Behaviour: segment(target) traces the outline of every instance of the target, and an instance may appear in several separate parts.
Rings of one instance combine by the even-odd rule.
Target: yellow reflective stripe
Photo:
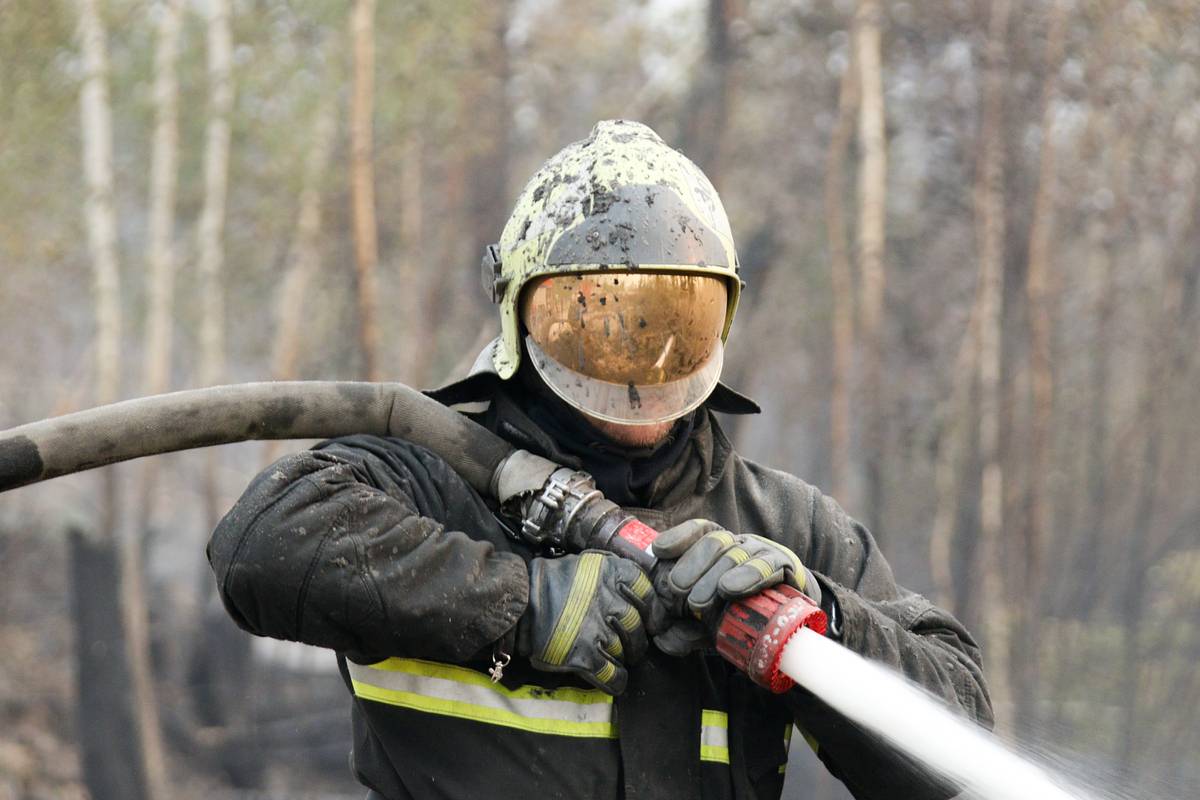
[[[775,550],[786,554],[793,567],[793,571],[796,573],[799,580],[803,581],[803,566],[798,557],[793,551],[780,543],[765,537],[754,534],[748,534],[749,537],[756,539],[769,545]]]
[[[621,627],[625,630],[631,632],[635,630],[639,627],[640,620],[640,616],[636,608],[630,606],[624,614],[620,617],[618,621]]]
[[[465,719],[538,733],[589,738],[617,738],[611,697],[600,690],[565,687],[553,689],[527,685],[512,690],[493,682],[486,675],[466,668],[412,659],[394,658],[369,667],[348,663],[354,695],[363,699],[435,714]]]
[[[749,553],[739,546],[740,547],[734,547],[726,551],[724,555],[732,560],[736,566],[746,562],[750,557]]]
[[[720,543],[723,550],[732,546],[735,542],[735,538],[729,531],[719,530],[705,535],[714,539]]]
[[[768,562],[761,558],[756,558],[746,563],[747,565],[752,567],[761,574],[764,579],[770,578],[774,574],[775,570]]]
[[[602,683],[607,683],[612,679],[615,674],[616,670],[613,664],[606,661],[596,674],[597,679]]]
[[[596,592],[599,573],[604,556],[599,553],[584,553],[579,557],[577,569],[567,601],[558,619],[552,636],[543,653],[541,660],[553,665],[562,665],[575,641],[587,610]]]
[[[700,760],[705,761],[729,764],[728,729],[728,718],[725,712],[715,710],[703,709],[701,718]]]
[[[800,730],[802,735],[806,742],[814,753],[818,753],[819,748],[819,744],[813,736],[802,728]]]
[[[614,638],[602,647],[609,655],[619,659],[623,656],[623,645],[619,639]]]
[[[631,587],[634,594],[643,599],[652,591],[652,586],[650,581],[645,574],[639,573]]]
[[[515,699],[553,699],[579,704],[611,705],[613,701],[611,696],[597,689],[588,689],[566,686],[551,690],[535,685],[525,685],[512,690],[493,682],[487,674],[465,667],[420,659],[392,658],[365,667],[347,661],[352,677],[367,680],[372,680],[371,675],[376,672],[401,672],[412,675],[431,677],[482,687]]]

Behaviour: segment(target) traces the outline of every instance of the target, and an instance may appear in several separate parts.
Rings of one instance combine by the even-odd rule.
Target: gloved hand
[[[708,644],[711,639],[708,629],[728,601],[752,595],[780,583],[787,583],[820,602],[820,589],[794,552],[779,543],[753,534],[733,534],[710,520],[693,519],[662,532],[652,545],[654,553],[661,561],[655,572],[656,590],[673,613],[682,617],[691,616],[703,624],[676,625],[654,640],[661,650],[672,655],[683,655]]]
[[[547,671],[572,673],[614,696],[625,690],[628,679],[626,664],[636,663],[649,647],[644,621],[656,613],[653,608],[657,602],[650,580],[634,562],[603,551],[585,551],[556,558],[534,558],[530,564],[530,596],[528,608],[517,626],[516,653],[528,658],[535,668]]]

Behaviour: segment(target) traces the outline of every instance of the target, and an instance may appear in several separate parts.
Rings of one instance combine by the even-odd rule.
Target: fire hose
[[[649,572],[656,564],[650,547],[658,534],[599,493],[591,476],[515,448],[490,431],[415,390],[398,383],[314,382],[273,382],[220,386],[129,400],[0,431],[0,492],[48,479],[145,456],[247,440],[320,439],[360,433],[402,438],[436,453],[479,493],[495,499],[505,517],[519,521],[515,534],[530,543],[570,551],[604,549],[632,559]],[[931,702],[920,690],[879,665],[872,664],[822,636],[828,620],[806,595],[782,585],[731,603],[720,615],[714,635],[717,652],[757,683],[778,694],[798,683],[847,716],[980,797],[995,800],[1037,797],[1046,800],[1068,800],[1085,797],[995,741],[986,732]]]
[[[482,426],[401,383],[277,382],[229,385],[135,399],[36,422],[0,433],[0,492],[39,481],[144,456],[248,440],[329,438],[357,433],[399,437],[437,453],[477,491],[496,500],[505,516],[518,521],[518,536],[530,544],[574,552],[590,549],[608,550],[635,561],[649,573],[657,563],[650,548],[658,533],[600,494],[591,476],[514,447]],[[788,690],[795,682],[779,670],[785,643],[801,627],[825,632],[826,614],[806,596],[785,584],[730,604],[720,617],[714,634],[717,651],[758,684],[778,693]]]

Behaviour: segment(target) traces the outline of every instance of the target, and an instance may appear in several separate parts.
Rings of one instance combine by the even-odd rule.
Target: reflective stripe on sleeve
[[[587,611],[595,595],[604,556],[597,552],[585,552],[579,558],[567,600],[557,621],[550,640],[547,645],[541,659],[549,664],[560,665],[564,663],[577,638]]]
[[[488,676],[468,668],[415,659],[394,658],[369,666],[347,663],[355,696],[363,699],[438,715],[455,717],[537,733],[564,736],[617,739],[612,697],[600,690],[569,687],[548,689],[528,684],[512,690],[492,682]]]
[[[728,729],[728,718],[726,712],[707,709],[703,709],[701,718],[700,759],[704,761],[729,764]]]

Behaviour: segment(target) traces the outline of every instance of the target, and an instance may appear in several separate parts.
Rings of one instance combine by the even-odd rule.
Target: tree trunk
[[[177,68],[183,0],[164,0],[160,3],[154,69],[154,100],[155,112],[148,206],[149,210],[149,230],[146,253],[146,283],[148,290],[142,373],[142,393],[147,396],[167,392],[170,384],[175,263],[173,242],[178,171],[178,91]],[[125,568],[141,580],[140,551],[149,534],[161,464],[145,461],[141,466],[139,479],[138,520],[129,530],[132,547],[127,547]]]
[[[168,391],[171,361],[173,295],[175,271],[173,244],[178,152],[178,96],[177,67],[183,0],[166,0],[161,4],[155,56],[155,123],[150,174],[149,235],[146,258],[149,291],[143,365],[143,394],[159,394]],[[161,465],[147,461],[141,465],[137,523],[124,527],[120,542],[123,598],[141,727],[144,732],[149,794],[154,797],[167,797],[167,768],[152,667],[150,663],[151,639],[142,555],[149,534]]]
[[[336,126],[333,97],[324,99],[313,123],[311,141],[306,155],[296,223],[287,270],[282,281],[276,308],[276,332],[272,362],[272,376],[274,380],[286,381],[298,379],[298,364],[304,317],[302,313],[309,286],[320,265],[321,211],[321,186],[329,163]]]
[[[852,270],[848,252],[845,219],[845,162],[859,102],[857,64],[853,59],[842,76],[839,93],[837,121],[831,136],[826,162],[824,201],[833,305],[833,368],[830,419],[830,461],[832,494],[844,502],[848,500],[850,447],[850,397],[849,393],[854,347],[854,296]]]
[[[223,237],[226,205],[230,135],[230,116],[233,99],[231,72],[230,8],[228,0],[209,0],[207,27],[207,70],[209,86],[208,116],[204,162],[205,197],[199,228],[198,256],[198,272],[202,285],[202,312],[200,342],[201,356],[200,382],[204,385],[218,384],[224,377],[224,308],[222,286],[224,251]]]
[[[1010,6],[1009,0],[997,0],[992,4],[988,30],[987,59],[980,138],[981,148],[975,200],[980,263],[978,300],[980,328],[979,399],[979,445],[983,471],[980,502],[980,540],[977,552],[977,573],[981,584],[981,621],[991,662],[988,672],[998,722],[1011,720],[1010,665],[1010,626],[1008,596],[1001,578],[1007,574],[1003,544],[1003,472],[1000,456],[1000,379],[1002,336],[1005,227],[1003,101],[1006,77],[1006,44]]]
[[[1110,426],[1109,417],[1111,360],[1113,332],[1116,307],[1116,221],[1111,214],[1103,214],[1090,222],[1087,235],[1091,276],[1094,288],[1094,317],[1089,346],[1089,414],[1090,426],[1085,449],[1085,508],[1080,516],[1085,522],[1073,560],[1082,578],[1068,602],[1068,607],[1086,621],[1090,620],[1100,604],[1095,596],[1093,576],[1099,574],[1102,554],[1106,549],[1107,532],[1109,453]],[[1129,151],[1119,143],[1114,150],[1114,162],[1123,161],[1120,153]]]
[[[375,0],[356,0],[352,13],[351,26],[353,45],[353,83],[351,117],[351,156],[352,202],[357,288],[359,342],[362,360],[361,373],[364,379],[375,382],[381,379],[379,363],[379,337],[377,317],[377,283],[378,249],[375,204],[373,153],[374,35]]]
[[[139,724],[134,708],[133,678],[125,658],[126,644],[117,594],[114,589],[120,581],[118,558],[109,540],[90,538],[77,529],[69,532],[71,605],[77,666],[76,671],[78,731],[84,780],[91,800],[136,800],[147,797],[142,751],[138,737],[129,735]],[[115,521],[109,515],[114,509],[112,503],[105,503],[100,527],[110,531]],[[106,496],[116,492],[113,467],[103,472]]]
[[[174,216],[178,167],[178,92],[177,67],[183,0],[165,0],[161,3],[155,57],[154,95],[155,123],[150,173],[149,232],[146,260],[147,265],[148,303],[142,385],[146,395],[164,393],[169,387],[172,341],[172,320],[175,267],[173,247]]]
[[[147,251],[147,283],[149,290],[143,369],[143,390],[146,395],[163,393],[169,389],[174,276],[173,239],[178,143],[178,84],[176,76],[183,0],[167,0],[161,5],[155,56],[155,123],[150,177],[149,232]],[[160,466],[148,462],[142,465],[137,519],[134,525],[124,526],[120,541],[123,604],[139,720],[147,768],[146,781],[150,797],[164,798],[168,795],[166,758],[150,656],[149,604],[146,591],[142,555],[152,516]]]
[[[162,767],[149,765],[143,700],[152,697],[136,684],[147,677],[147,671],[135,668],[138,658],[125,634],[129,614],[121,609],[126,586],[117,568],[117,532],[120,497],[118,474],[112,467],[101,474],[100,527],[98,539],[89,546],[79,534],[72,537],[72,554],[79,696],[79,726],[85,776],[91,795],[99,800],[152,797],[149,777]],[[78,41],[84,66],[80,100],[88,241],[93,268],[96,315],[96,401],[100,404],[113,403],[120,397],[120,346],[121,336],[120,279],[116,248],[111,118],[105,33],[97,0],[79,0]]]
[[[512,74],[507,37],[514,11],[514,0],[501,0],[487,5],[487,12],[480,18],[485,34],[480,38],[484,46],[476,52],[476,69],[467,88],[467,96],[473,100],[466,110],[469,117],[465,124],[478,127],[480,132],[473,145],[469,161],[471,178],[470,189],[465,195],[473,240],[470,245],[469,258],[477,264],[484,247],[498,239],[514,199],[508,190],[512,153],[511,130],[511,108],[508,98]],[[467,297],[482,299],[477,276],[473,271],[463,270],[459,274]]]
[[[708,0],[706,16],[706,44],[704,61],[695,72],[695,81],[691,88],[682,118],[680,149],[699,165],[713,184],[719,188],[721,182],[723,145],[728,123],[731,89],[731,67],[734,55],[730,32],[730,24],[735,15],[735,0]]]
[[[1174,382],[1179,342],[1177,331],[1186,329],[1185,274],[1194,264],[1195,242],[1200,241],[1200,188],[1192,184],[1186,206],[1181,215],[1184,233],[1173,244],[1164,269],[1160,299],[1143,358],[1145,376],[1139,399],[1139,429],[1142,439],[1140,459],[1135,464],[1139,476],[1136,506],[1132,529],[1126,539],[1122,604],[1122,652],[1121,695],[1124,701],[1117,758],[1129,786],[1136,784],[1134,769],[1139,758],[1142,732],[1136,729],[1140,724],[1141,666],[1144,659],[1141,626],[1148,602],[1149,571],[1163,554],[1158,545],[1160,509],[1159,488],[1164,481],[1164,458],[1168,390]]]
[[[198,271],[201,283],[200,384],[207,386],[219,384],[224,378],[225,364],[223,283],[222,278],[224,251],[223,235],[226,204],[232,101],[230,11],[228,0],[209,0],[207,26],[208,115],[204,161],[205,196],[198,234]],[[205,478],[205,503],[209,527],[214,527],[219,519],[220,501],[217,482],[215,453],[210,450],[206,455]]]
[[[1038,619],[1041,609],[1045,541],[1053,514],[1049,507],[1052,498],[1049,456],[1052,436],[1053,395],[1052,330],[1057,286],[1050,276],[1057,190],[1056,157],[1053,132],[1058,73],[1062,59],[1066,13],[1065,2],[1057,1],[1051,6],[1044,69],[1045,77],[1042,92],[1041,153],[1031,229],[1025,291],[1028,307],[1031,409],[1027,503],[1027,517],[1022,544],[1024,551],[1022,601],[1019,609],[1020,619],[1015,628],[1013,662],[1017,667],[1014,684],[1016,720],[1021,730],[1030,731],[1034,722],[1034,694],[1037,686],[1040,643]]]
[[[400,185],[401,197],[400,220],[401,250],[399,284],[403,289],[398,301],[401,305],[400,316],[405,326],[401,334],[415,342],[435,321],[429,316],[437,300],[432,295],[438,283],[437,276],[429,275],[424,262],[426,252],[425,233],[424,162],[424,143],[419,131],[412,131],[404,146],[400,168]],[[405,347],[402,380],[413,386],[424,386],[429,378],[428,374],[434,349],[425,345]]]
[[[884,535],[880,525],[883,502],[883,466],[886,432],[883,368],[883,322],[885,287],[884,267],[887,163],[881,56],[882,9],[878,0],[860,0],[855,23],[855,52],[858,65],[861,102],[858,131],[862,157],[859,173],[859,214],[858,237],[861,293],[860,312],[863,376],[863,396],[868,404],[862,450],[866,482],[865,518],[878,539]]]
[[[943,420],[935,461],[936,511],[930,539],[930,569],[938,604],[961,613],[954,591],[953,553],[960,509],[961,477],[965,469],[969,437],[971,433],[972,392],[979,369],[979,303],[978,292],[955,360],[950,399],[940,416]]]
[[[272,361],[272,379],[280,381],[295,380],[299,377],[298,364],[305,318],[303,314],[308,288],[320,265],[321,211],[321,189],[331,155],[336,127],[336,94],[331,91],[321,100],[311,128],[312,136],[306,155],[295,229],[288,264],[277,299],[275,337]],[[264,462],[273,462],[281,444],[272,440],[264,447]]]
[[[85,69],[81,92],[81,117],[84,169],[87,186],[86,215],[89,249],[93,267],[97,320],[96,339],[96,400],[98,404],[112,403],[119,398],[121,321],[120,316],[120,282],[116,248],[116,224],[113,193],[111,109],[108,92],[108,68],[105,35],[97,0],[79,0],[80,18],[78,36]]]

